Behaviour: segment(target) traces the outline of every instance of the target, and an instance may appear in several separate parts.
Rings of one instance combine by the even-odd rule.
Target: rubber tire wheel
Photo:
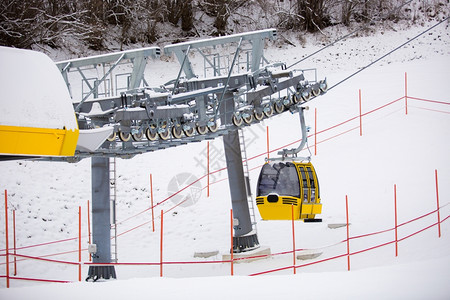
[[[124,142],[128,142],[131,138],[131,134],[129,133],[125,133],[121,131],[119,131],[119,139]]]
[[[320,88],[320,90],[324,93],[328,90],[328,86],[327,82],[323,82],[325,83],[325,87],[324,88]]]
[[[264,110],[264,115],[269,118],[270,117],[273,115],[274,111],[274,109],[272,105],[268,105],[269,111]]]
[[[140,132],[136,134],[132,134],[132,138],[134,141],[138,141],[137,142],[142,140],[143,134],[144,133]]]
[[[181,127],[182,126],[179,126],[175,125],[174,127],[173,125],[171,132],[172,130],[172,136],[177,139],[181,139],[182,135],[183,135],[183,131]]]
[[[285,108],[285,107],[282,103],[278,102],[275,102],[273,106],[274,106],[274,110],[279,114],[283,112]]]
[[[158,136],[155,132],[151,133],[153,132],[149,129],[151,128],[147,128],[145,133],[146,137],[149,141],[156,141],[158,137]]]
[[[183,130],[183,131],[186,137],[190,137],[194,135],[194,128],[190,127],[192,128],[186,129]]]
[[[214,122],[214,125],[210,126],[208,126],[209,131],[213,133],[217,132],[218,128],[217,124],[218,123]]]
[[[239,115],[239,117],[235,115],[233,115],[232,120],[233,124],[238,127],[239,127],[243,124],[243,120]]]
[[[253,115],[251,114],[250,113],[248,117],[244,117],[242,118],[246,124],[251,124],[253,121]]]
[[[257,113],[259,112],[254,112],[254,117],[257,121],[261,121],[264,117],[264,113],[263,112]]]
[[[207,133],[208,131],[208,130],[207,126],[197,126],[197,132],[201,135],[203,135]]]
[[[169,130],[166,129],[164,132],[160,133],[158,133],[159,138],[162,140],[168,140],[170,136],[170,134]]]
[[[312,91],[313,96],[315,96],[316,97],[320,95],[320,88],[313,88]]]
[[[283,103],[282,103],[285,107],[286,108],[287,108],[293,104],[293,103],[292,99],[287,97],[283,97],[283,101],[282,101]],[[287,99],[288,101],[287,105],[286,103],[285,105],[284,103]]]
[[[115,141],[117,136],[116,132],[114,132],[106,139],[110,142],[114,142]]]
[[[302,97],[304,101],[308,101],[311,97],[311,93],[307,93],[309,94],[307,96],[303,96],[302,94]]]

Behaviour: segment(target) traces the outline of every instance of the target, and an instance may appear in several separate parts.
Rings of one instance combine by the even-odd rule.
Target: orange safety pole
[[[78,269],[78,281],[81,281],[81,238],[82,234],[81,229],[81,206],[79,206],[78,214],[79,228],[78,246],[78,262],[79,260]]]
[[[8,226],[8,213],[7,194],[7,190],[5,190],[5,225],[6,245],[6,257],[5,255],[6,261],[6,287],[8,288],[10,287],[9,276],[9,245]]]
[[[92,241],[91,240],[91,210],[89,200],[88,201],[88,210],[87,208],[88,214],[88,218],[87,216],[88,222],[88,233],[89,245],[90,245]],[[92,261],[92,257],[90,253],[89,254],[89,261]]]
[[[211,196],[210,195],[210,143],[208,140],[207,145],[207,197]]]
[[[395,255],[397,258],[398,254],[398,232],[397,227],[398,229],[397,223],[398,225],[397,212],[397,191],[396,184],[394,184],[394,200],[395,218]]]
[[[361,96],[361,89],[359,89],[359,113],[360,129],[360,136],[362,136],[362,111]]]
[[[161,218],[160,235],[160,277],[163,277],[163,210],[161,210],[161,215],[160,220]]]
[[[435,176],[436,190],[437,208],[438,226],[438,234],[439,238],[441,237],[440,216],[439,196],[438,185],[438,176],[437,169],[435,169]]]
[[[233,232],[233,211],[234,210],[230,209],[230,224],[231,242],[231,276],[235,275],[234,274],[234,266],[233,262],[234,258],[234,249]]]
[[[408,112],[408,103],[407,99],[408,101],[407,92],[407,72],[405,72],[405,113],[407,116]]]
[[[315,140],[314,145],[314,155],[317,155],[317,108],[315,108],[315,118],[314,135]]]
[[[346,216],[347,234],[347,253],[348,267],[348,271],[350,271],[350,257],[349,240],[349,222],[348,205],[348,197],[346,194]]]
[[[89,200],[88,201],[88,210],[87,208],[88,214],[88,218],[87,216],[88,222],[88,233],[89,245],[92,243],[91,238],[91,210]],[[90,253],[89,254],[89,261],[92,261],[92,257]]]
[[[153,197],[153,189],[152,178],[152,174],[150,174],[150,186],[151,200],[151,204],[152,220],[152,229],[154,233],[155,231],[154,214],[154,210]]]
[[[267,159],[269,159],[270,152],[269,147],[270,149],[269,140],[269,126],[266,126],[266,134],[267,150]]]
[[[13,210],[13,241],[14,265],[14,276],[18,275],[17,274],[17,267],[16,250],[16,229],[15,214],[15,210]]]
[[[295,269],[296,261],[296,253],[295,238],[295,234],[294,217],[294,206],[292,203],[291,208],[291,214],[292,228],[293,246],[293,273],[296,274],[296,267]]]

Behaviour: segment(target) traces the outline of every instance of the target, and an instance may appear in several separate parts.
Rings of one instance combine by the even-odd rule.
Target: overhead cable
[[[446,17],[446,18],[417,35],[410,39],[405,42],[399,46],[390,51],[377,59],[373,61],[369,64],[363,67],[357,71],[343,79],[329,88],[328,87],[328,91],[339,85],[349,79],[381,60],[396,51],[428,32],[449,19],[449,17]]]
[[[329,44],[314,52],[291,65],[286,68],[288,69],[296,65],[301,62],[302,62],[311,57],[331,46],[332,46],[338,42],[345,39],[363,29],[362,25],[361,27],[341,37]],[[391,10],[382,17],[382,19],[383,19],[391,14],[395,11],[408,4],[414,0],[410,0],[405,2],[397,7]],[[372,18],[370,21],[374,20]]]

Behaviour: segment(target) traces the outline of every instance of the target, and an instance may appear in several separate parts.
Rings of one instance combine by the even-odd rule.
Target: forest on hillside
[[[319,32],[327,27],[337,25],[350,26],[357,23],[369,26],[386,21],[396,22],[406,20],[413,23],[429,19],[435,19],[448,12],[449,0],[417,0],[413,1],[389,0],[99,0],[1,0],[0,5],[0,45],[22,48],[31,48],[37,44],[53,48],[63,48],[81,44],[90,49],[100,51],[108,50],[108,45],[114,43],[120,45],[120,49],[130,44],[141,44],[172,43],[196,37],[215,36],[274,27],[282,31],[307,32]],[[397,9],[403,3],[408,3]]]

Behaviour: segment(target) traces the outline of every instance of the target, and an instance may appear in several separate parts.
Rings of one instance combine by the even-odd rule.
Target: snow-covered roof
[[[0,125],[41,128],[64,129],[74,130],[78,128],[69,92],[62,76],[55,64],[48,56],[42,53],[34,51],[4,47],[0,47],[0,86],[2,94],[0,101]]]

